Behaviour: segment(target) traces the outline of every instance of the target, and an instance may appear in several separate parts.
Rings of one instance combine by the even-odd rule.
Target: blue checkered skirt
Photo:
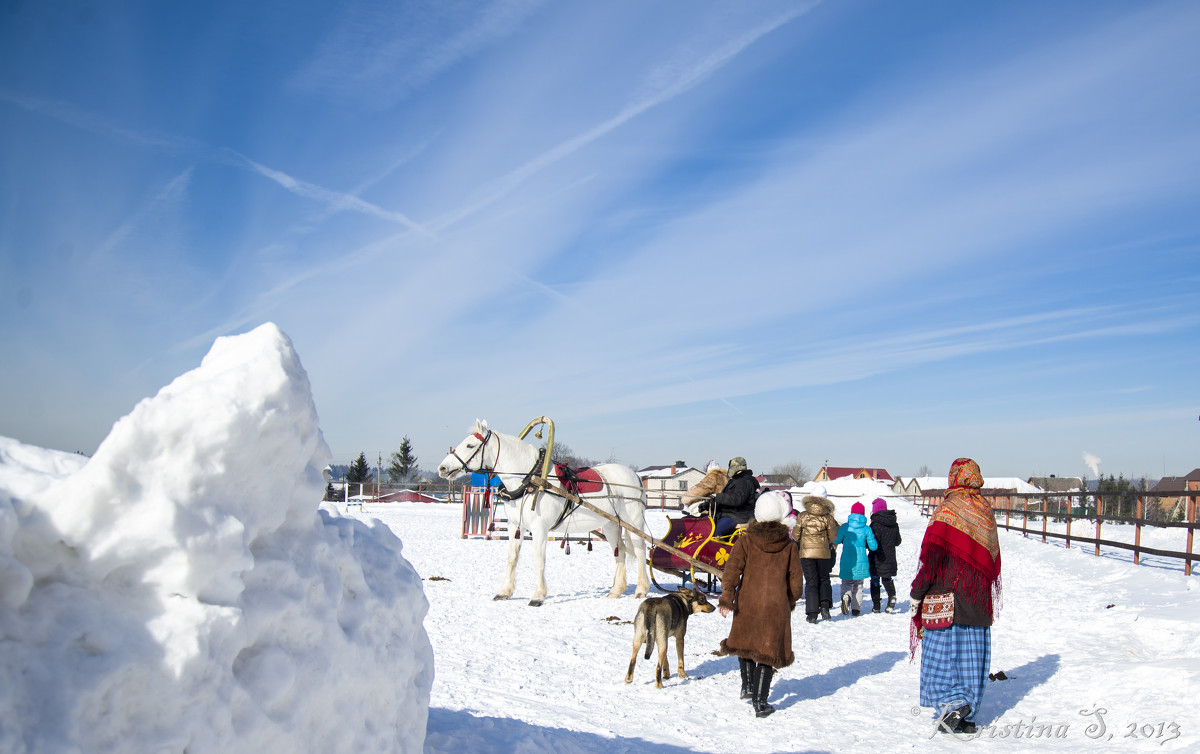
[[[965,704],[970,706],[971,712],[967,719],[973,720],[981,702],[990,667],[990,627],[954,625],[949,628],[924,631],[921,643],[920,702],[922,706],[935,708],[935,714],[940,715]]]

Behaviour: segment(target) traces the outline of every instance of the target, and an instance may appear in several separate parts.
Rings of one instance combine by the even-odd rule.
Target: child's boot
[[[873,582],[872,581],[870,588],[870,592],[873,605],[872,610],[873,613],[881,613],[881,590],[879,585]]]
[[[894,582],[892,578],[886,578],[883,582],[884,587],[887,591],[888,597],[887,603],[885,609],[886,612],[891,613],[894,611],[896,603],[896,595]]]

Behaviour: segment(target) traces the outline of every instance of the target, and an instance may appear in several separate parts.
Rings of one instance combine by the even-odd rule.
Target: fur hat
[[[761,494],[757,499],[755,505],[754,518],[759,522],[772,521],[781,522],[793,513],[792,507],[786,496],[776,491],[768,491]]]
[[[728,466],[728,474],[732,476],[741,471],[747,470],[747,464],[744,457],[735,457],[730,460]]]
[[[851,514],[865,514],[865,507],[861,502],[857,502],[852,505],[851,510]]]
[[[872,504],[872,514],[887,509],[887,504],[885,500],[881,498],[876,498]]]

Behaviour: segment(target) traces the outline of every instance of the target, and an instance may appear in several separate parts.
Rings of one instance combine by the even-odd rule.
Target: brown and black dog
[[[645,644],[645,659],[649,659],[654,645],[658,643],[658,661],[655,675],[657,688],[663,688],[663,677],[671,675],[667,655],[667,639],[672,636],[676,639],[678,677],[688,678],[684,667],[684,640],[688,617],[694,613],[711,613],[715,608],[700,590],[682,588],[661,598],[647,598],[639,607],[634,620],[633,650],[625,682],[631,684],[638,651],[641,645]]]

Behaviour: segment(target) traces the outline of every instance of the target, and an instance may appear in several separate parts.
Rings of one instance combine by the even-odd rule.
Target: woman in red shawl
[[[972,459],[960,458],[953,463],[948,476],[949,486],[943,503],[933,515],[922,540],[919,567],[910,591],[913,612],[912,647],[914,652],[919,638],[921,647],[920,704],[934,708],[940,731],[970,733],[976,730],[974,721],[988,677],[990,662],[990,627],[999,607],[1001,560],[993,508],[978,493],[984,482],[977,464]],[[953,592],[953,624],[945,628],[921,628],[921,603],[928,597],[947,592]]]

